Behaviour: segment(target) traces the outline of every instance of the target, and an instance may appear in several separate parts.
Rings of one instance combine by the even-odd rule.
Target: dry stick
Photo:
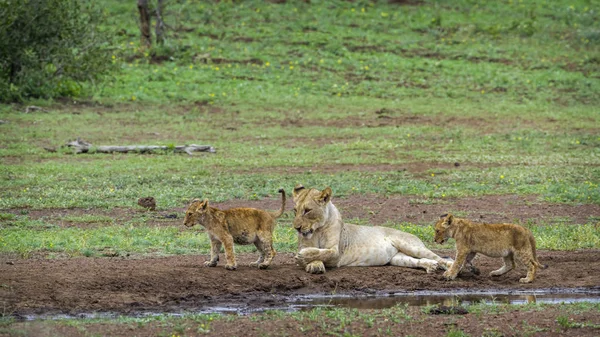
[[[64,146],[73,148],[76,154],[93,152],[102,153],[107,153],[120,152],[118,153],[137,152],[142,153],[151,152],[155,150],[172,150],[176,152],[184,152],[191,155],[195,152],[204,152],[215,153],[216,151],[211,145],[198,145],[194,144],[175,146],[161,146],[151,145],[147,146],[143,145],[121,146],[99,146],[95,147],[91,144],[79,138],[73,141],[69,142]]]

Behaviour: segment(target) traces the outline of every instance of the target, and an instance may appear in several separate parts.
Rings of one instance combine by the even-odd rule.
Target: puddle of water
[[[566,294],[537,294],[533,293],[511,294],[495,294],[483,293],[479,294],[467,293],[458,294],[438,293],[433,293],[429,292],[428,294],[394,294],[386,297],[374,296],[355,297],[333,296],[326,296],[305,298],[293,304],[294,307],[302,309],[308,309],[316,307],[337,307],[361,309],[383,309],[392,307],[397,305],[420,306],[442,305],[447,306],[454,306],[483,303],[488,304],[518,304],[541,303],[572,303],[581,302],[600,303],[600,294],[578,294],[574,293]]]
[[[513,290],[509,291],[480,291],[458,290],[439,292],[425,291],[407,292],[362,296],[336,295],[314,295],[283,297],[274,305],[258,304],[254,305],[247,302],[233,303],[235,302],[225,303],[177,312],[134,312],[125,316],[136,317],[148,317],[162,315],[180,316],[187,314],[212,314],[210,313],[244,315],[264,312],[268,310],[281,310],[290,312],[310,309],[319,307],[369,309],[386,309],[397,305],[420,306],[430,306],[435,305],[454,306],[480,303],[493,304],[561,303],[575,303],[579,302],[600,303],[600,288],[595,289],[544,289],[524,291]],[[18,317],[26,320],[47,319],[73,319],[114,318],[125,315],[116,313],[97,312],[95,313],[82,313],[75,315],[60,314],[56,315],[29,315]]]

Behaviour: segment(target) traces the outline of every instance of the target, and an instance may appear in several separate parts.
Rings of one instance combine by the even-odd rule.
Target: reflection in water
[[[177,312],[155,312],[149,311],[131,312],[129,316],[138,317],[165,315],[182,315],[186,313],[205,314],[214,313],[239,315],[263,312],[267,310],[280,310],[289,311],[308,310],[318,307],[335,307],[365,309],[386,309],[397,305],[420,306],[429,306],[440,305],[448,307],[480,303],[493,304],[564,303],[586,302],[595,303],[600,303],[600,289],[553,289],[549,290],[517,291],[488,291],[484,292],[470,291],[437,292],[429,291],[366,296],[322,295],[313,295],[297,297],[286,297],[276,306],[269,305],[265,307],[252,305],[246,302],[232,302],[215,305],[204,306],[200,308]],[[81,313],[77,315],[35,315],[19,316],[19,319],[33,320],[38,319],[95,318],[110,318],[119,317],[120,314],[105,312],[95,312],[93,313]]]
[[[600,303],[600,294],[579,294],[575,293],[567,294],[489,294],[470,294],[466,293],[462,294],[444,295],[433,293],[435,294],[397,294],[389,296],[363,296],[359,297],[339,296],[314,296],[301,299],[292,304],[292,306],[308,309],[319,306],[352,308],[361,309],[380,309],[389,308],[397,305],[422,306],[442,305],[451,307],[452,306],[481,303],[492,304],[496,303],[503,304],[557,303],[591,302],[596,303]]]

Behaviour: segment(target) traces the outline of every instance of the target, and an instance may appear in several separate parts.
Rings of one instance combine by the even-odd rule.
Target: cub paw
[[[260,263],[259,265],[258,263],[258,268],[261,269],[265,269],[269,268],[269,264],[264,263]]]
[[[454,275],[447,270],[448,271],[444,272],[443,277],[447,280],[454,280],[456,277],[456,275]]]
[[[532,280],[528,278],[522,278],[518,281],[521,283],[530,283],[534,280]]]
[[[217,265],[217,261],[206,261],[205,263],[204,261],[204,266],[209,267],[216,267]]]
[[[306,272],[313,274],[324,274],[325,272],[325,267],[322,261],[314,261],[307,265],[306,264],[306,269],[305,267]]]
[[[228,270],[231,270],[232,271],[237,269],[237,265],[233,264],[228,264],[224,267]]]

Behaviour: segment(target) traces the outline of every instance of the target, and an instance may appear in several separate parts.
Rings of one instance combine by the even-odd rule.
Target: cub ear
[[[209,203],[208,199],[203,199],[205,200],[201,203],[200,207],[202,210],[206,210],[208,207]]]
[[[294,188],[292,194],[294,202],[295,201],[300,191],[304,190],[306,188],[301,184],[297,184]]]
[[[448,226],[451,226],[452,225],[454,220],[454,216],[453,215],[449,213],[450,214],[447,214],[445,223],[446,222]]]
[[[326,187],[321,193],[317,200],[320,204],[324,205],[328,203],[331,199],[332,195],[332,191],[330,187]]]

